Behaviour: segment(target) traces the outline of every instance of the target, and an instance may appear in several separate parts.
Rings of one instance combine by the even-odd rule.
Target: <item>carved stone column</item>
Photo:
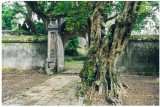
[[[47,74],[54,74],[52,73],[57,72],[57,48],[58,48],[56,43],[57,39],[57,35],[56,35],[58,31],[58,21],[56,20],[54,21],[50,21],[48,28],[48,46],[47,44],[48,48],[47,57],[45,65],[46,70]]]
[[[45,67],[47,74],[52,74],[56,72],[59,72],[64,70],[64,52],[63,43],[61,37],[59,33],[59,25],[60,27],[58,20],[53,20],[55,21],[50,21],[50,23],[48,27],[48,52],[46,61],[45,66]]]

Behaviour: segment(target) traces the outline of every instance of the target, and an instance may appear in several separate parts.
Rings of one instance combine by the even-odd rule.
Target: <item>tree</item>
[[[55,1],[52,2],[48,1],[25,1],[26,5],[29,6],[32,11],[37,14],[38,18],[38,19],[42,19],[43,22],[45,26],[46,31],[47,31],[48,23],[49,25],[50,18],[55,18],[55,16],[53,14],[53,10],[57,2]]]
[[[153,2],[149,1],[150,2],[145,1],[146,2],[142,2],[141,6],[141,10],[140,11],[138,14],[137,21],[136,19],[136,24],[134,25],[133,30],[138,32],[142,30],[149,30],[151,29],[155,31],[156,32],[160,31],[159,30],[159,21],[157,17],[156,16],[156,11],[158,14],[159,10],[158,12],[159,6],[158,7],[159,3],[155,1],[151,1]],[[146,26],[147,24],[151,24],[149,26],[151,27]]]
[[[33,34],[37,35],[36,34],[42,33],[40,34],[44,34],[46,33],[43,23],[39,21],[34,21],[37,20],[32,17],[36,15],[32,12],[32,10],[27,6],[26,6],[24,2],[18,2],[14,1],[16,2],[4,2],[2,5],[2,29],[5,30],[15,30],[16,32],[20,32],[19,31],[23,33]],[[21,20],[24,19],[23,25],[19,24],[18,20]]]
[[[94,2],[51,2],[45,3],[52,7],[45,10],[53,10],[49,12],[48,16],[42,8],[42,7],[38,6],[39,2],[26,2],[31,9],[41,17],[44,21],[48,23],[48,17],[53,18],[66,17],[66,26],[64,29],[65,32],[71,32],[72,34],[78,31],[81,32],[87,32],[89,39],[89,48],[87,56],[82,69],[80,73],[81,81],[81,89],[80,93],[87,95],[89,99],[95,101],[94,99],[98,100],[102,102],[105,102],[117,105],[118,104],[122,104],[122,97],[123,87],[121,82],[119,78],[119,72],[117,68],[117,62],[120,56],[122,51],[126,46],[128,42],[132,30],[136,25],[138,21],[142,22],[148,15],[150,11],[147,7],[154,2],[149,2],[131,1],[121,2],[108,2],[110,1],[98,2],[94,1]],[[105,23],[111,19],[115,19],[115,23],[111,25],[108,30],[106,35],[105,28]],[[145,7],[145,12],[144,10]]]
[[[137,22],[137,21],[144,12],[142,12],[142,2],[136,1],[127,1],[122,3],[123,8],[119,15],[115,20],[115,22],[109,29],[107,34],[106,36],[103,32],[103,23],[106,16],[105,14],[104,16],[105,8],[105,7],[109,7],[111,4],[112,6],[111,2],[93,2],[92,5],[93,11],[90,17],[90,27],[89,36],[90,46],[88,54],[85,62],[80,74],[82,85],[83,93],[86,93],[89,99],[95,101],[94,99],[101,101],[107,101],[111,103],[116,105],[118,104],[122,104],[122,96],[123,90],[124,92],[123,86],[119,78],[119,72],[117,68],[117,62],[121,54],[123,49],[125,48],[127,44],[133,28]],[[148,13],[150,11],[148,11],[144,13]],[[143,16],[143,19],[145,19],[145,16]],[[108,17],[106,20],[109,19]]]
[[[16,22],[18,21],[14,18],[14,10],[13,12],[10,5],[8,5],[2,4],[2,29],[5,30],[10,30],[16,26]]]
[[[88,96],[94,97],[97,98],[102,99],[102,101],[108,100],[110,102],[114,104],[122,104],[121,88],[122,89],[123,88],[121,82],[119,81],[117,67],[116,68],[117,62],[122,51],[125,47],[131,34],[131,31],[135,23],[135,21],[137,17],[137,13],[138,13],[140,9],[139,8],[141,2],[132,2],[126,1],[128,2],[125,2],[123,10],[119,15],[114,24],[109,28],[108,35],[102,35],[101,30],[103,10],[105,6],[110,5],[110,2],[96,2],[94,5],[94,10],[91,16],[90,17],[90,22],[91,24],[89,37],[90,41],[90,48],[85,62],[83,68],[80,73],[81,81],[82,79],[82,84],[85,89],[83,89],[87,92]]]

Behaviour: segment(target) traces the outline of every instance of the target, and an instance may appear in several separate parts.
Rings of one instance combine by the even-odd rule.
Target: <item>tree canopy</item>
[[[25,22],[26,25],[24,29],[30,31],[34,34],[35,34],[37,30],[38,32],[43,33],[46,28],[47,31],[47,26],[49,22],[50,18],[56,18],[65,17],[66,23],[66,30],[71,32],[78,31],[87,31],[88,27],[88,17],[93,13],[93,9],[95,2],[83,1],[74,1],[76,2],[70,1],[53,1],[55,2],[47,1],[34,1],[18,2],[14,1],[16,2],[6,2],[2,3],[2,29],[10,30],[14,28],[18,28],[18,19],[20,18],[24,18]],[[158,13],[158,2],[154,1],[153,2],[149,1],[143,1],[141,5],[141,9],[139,13],[136,14],[138,14],[138,18],[137,19],[136,24],[133,29],[135,31],[139,31],[147,28],[146,25],[147,23],[151,24],[148,26],[152,26],[152,30],[153,28],[157,31],[159,28],[158,20],[156,14],[157,11]],[[106,6],[104,10],[104,15],[106,15],[106,22],[113,19],[117,18],[118,14],[122,12],[123,8],[125,2],[121,1],[117,1],[115,2],[110,2],[110,5]],[[36,19],[35,17],[35,13],[37,17]]]

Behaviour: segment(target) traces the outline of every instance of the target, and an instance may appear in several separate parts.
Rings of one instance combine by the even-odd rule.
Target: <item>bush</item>
[[[44,24],[41,22],[37,22],[35,25],[36,29],[36,33],[39,35],[43,35],[48,33],[46,32]]]
[[[78,38],[76,36],[74,37],[73,38],[68,40],[65,46],[65,55],[71,56],[75,56],[78,55],[77,49],[79,44]]]

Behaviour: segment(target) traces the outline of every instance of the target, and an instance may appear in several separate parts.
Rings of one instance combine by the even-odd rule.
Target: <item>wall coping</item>
[[[47,43],[48,37],[47,35],[41,36],[32,36],[28,35],[30,36],[2,36],[2,43]],[[159,40],[159,35],[131,35],[131,36],[129,40],[130,41],[136,41],[138,42],[143,41],[150,42],[148,41],[154,42],[158,42]]]
[[[49,36],[44,35],[46,36],[2,36],[2,43],[47,43],[48,37]]]
[[[138,42],[143,41],[147,41],[145,42],[154,41],[159,41],[159,35],[131,35],[130,39],[128,40],[131,41],[140,41]]]

